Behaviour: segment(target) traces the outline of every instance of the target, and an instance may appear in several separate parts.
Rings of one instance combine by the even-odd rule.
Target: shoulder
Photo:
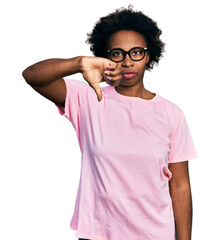
[[[69,77],[65,77],[63,78],[66,83],[67,84],[71,86],[75,86],[73,85],[86,88],[90,86],[89,85],[87,82],[74,79],[70,79]]]
[[[166,109],[168,113],[175,114],[179,114],[183,113],[182,109],[175,103],[172,101],[160,95],[161,100],[164,104],[164,106]]]
[[[160,96],[162,102],[164,103],[163,106],[165,108],[164,110],[166,111],[167,119],[170,124],[173,127],[171,128],[176,128],[180,120],[184,118],[184,113],[183,111],[177,104],[170,100],[162,96]]]
[[[92,87],[91,88],[88,82],[74,79],[70,79],[69,77],[65,77],[63,78],[66,84],[66,87],[72,92],[77,92],[81,94],[95,95],[95,92]]]

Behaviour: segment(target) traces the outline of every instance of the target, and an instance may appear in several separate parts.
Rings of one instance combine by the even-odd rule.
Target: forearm
[[[174,215],[177,233],[177,239],[175,240],[191,240],[192,222],[192,215],[193,211],[192,204],[192,199],[190,185],[188,185],[184,187],[170,187],[170,192],[172,200],[173,205]]]
[[[75,58],[64,59],[60,59],[56,58],[44,60],[36,63],[26,68],[22,73],[23,77],[25,78],[26,82],[32,85],[41,86],[46,85],[66,76],[81,72],[81,62],[82,57],[73,57]]]

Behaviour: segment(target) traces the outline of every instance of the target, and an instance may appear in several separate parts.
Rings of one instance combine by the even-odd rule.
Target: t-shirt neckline
[[[153,96],[155,97],[151,99],[145,99],[138,97],[126,96],[119,93],[117,91],[114,86],[108,86],[112,89],[112,93],[115,94],[113,95],[120,99],[125,101],[129,101],[144,102],[154,102],[158,100],[159,96],[159,94],[157,93],[153,93],[157,95]]]

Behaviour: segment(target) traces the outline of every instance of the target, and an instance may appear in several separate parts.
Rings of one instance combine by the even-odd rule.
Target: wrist
[[[75,57],[68,59],[68,64],[69,64],[68,68],[69,70],[68,75],[70,75],[78,73],[82,73],[83,67],[83,56],[78,56],[76,57]]]
[[[83,71],[83,65],[85,57],[86,56],[78,56],[74,59],[76,59],[77,71],[80,73],[84,72]]]

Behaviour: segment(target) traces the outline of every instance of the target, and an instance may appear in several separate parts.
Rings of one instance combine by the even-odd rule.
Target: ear
[[[147,65],[150,60],[150,55],[147,51],[146,58],[146,62],[145,67],[146,65],[145,69],[148,70],[149,70],[147,66]]]
[[[150,55],[147,51],[146,56],[146,65],[149,61],[150,59]]]

